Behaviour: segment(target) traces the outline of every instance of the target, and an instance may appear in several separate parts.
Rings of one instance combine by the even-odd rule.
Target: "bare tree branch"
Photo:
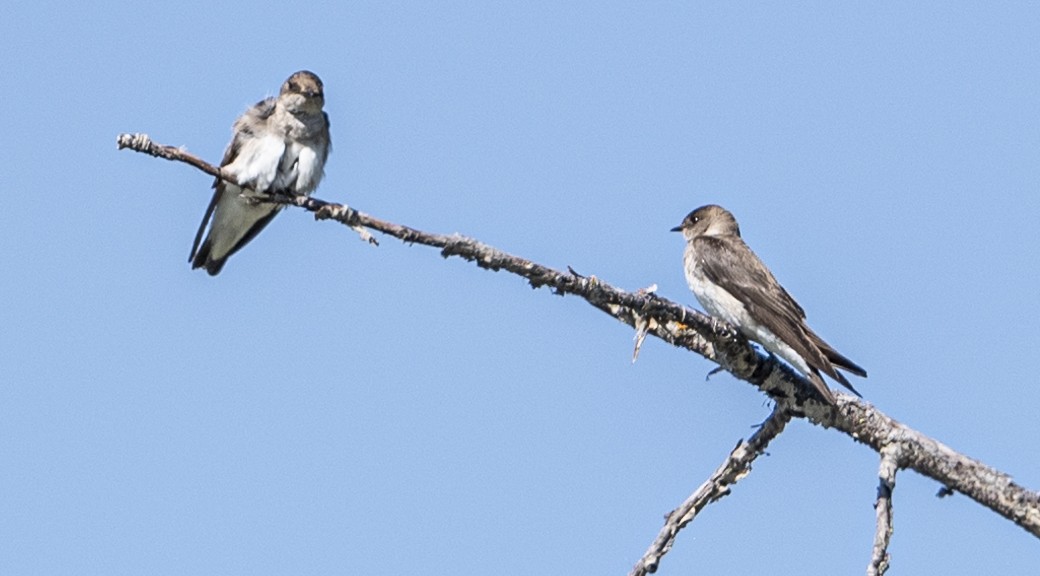
[[[881,451],[879,470],[879,482],[875,506],[876,516],[876,530],[870,563],[867,570],[867,576],[881,576],[888,570],[890,557],[887,550],[893,530],[892,517],[892,493],[895,487],[895,479],[901,457],[901,445],[896,443],[885,446]]]
[[[756,386],[777,402],[776,410],[790,417],[801,417],[826,428],[834,428],[880,453],[890,448],[901,455],[899,467],[911,469],[942,484],[949,491],[960,492],[1040,538],[1040,494],[1018,485],[1006,474],[959,453],[941,443],[890,418],[865,401],[837,392],[837,405],[828,405],[797,373],[771,356],[760,355],[734,328],[650,292],[627,292],[591,277],[585,277],[571,271],[563,272],[510,254],[465,236],[433,234],[379,219],[346,206],[308,197],[276,197],[264,200],[298,206],[314,213],[316,219],[332,219],[350,227],[376,230],[410,244],[419,243],[440,249],[442,257],[456,256],[493,271],[504,270],[524,278],[535,288],[546,286],[559,295],[573,294],[625,324],[714,361],[737,378]],[[166,159],[186,162],[215,177],[225,178],[219,169],[177,148],[155,144],[145,135],[122,134],[116,139],[120,149],[127,148]]]
[[[677,508],[667,516],[665,524],[654,541],[644,555],[631,571],[628,576],[642,576],[656,572],[660,558],[670,550],[679,531],[695,518],[704,507],[730,494],[730,487],[750,473],[752,462],[760,455],[764,453],[770,441],[781,433],[791,418],[790,414],[778,405],[748,441],[741,440],[722,464],[706,481]]]

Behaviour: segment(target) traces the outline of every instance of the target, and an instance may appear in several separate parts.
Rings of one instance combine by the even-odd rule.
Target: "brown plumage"
[[[860,395],[838,369],[860,376],[866,377],[865,370],[838,352],[809,328],[804,311],[741,238],[738,224],[730,212],[716,205],[709,205],[693,210],[674,231],[682,232],[687,242],[684,260],[687,281],[698,300],[710,314],[733,325],[749,338],[788,362],[806,377],[829,403],[834,403],[833,395],[819,373],[826,374],[855,394]]]

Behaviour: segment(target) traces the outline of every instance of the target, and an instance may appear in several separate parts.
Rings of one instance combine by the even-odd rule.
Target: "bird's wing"
[[[820,370],[848,387],[847,381],[835,369],[811,337],[812,332],[805,323],[805,312],[777,281],[772,274],[738,236],[700,236],[693,241],[705,244],[703,249],[697,249],[698,260],[702,270],[708,279],[728,292],[743,304],[754,320],[769,330],[794,350],[812,368]],[[743,254],[751,257],[739,258]]]
[[[265,122],[275,111],[277,99],[270,97],[258,102],[237,119],[233,127],[233,137],[226,149],[220,166],[224,167],[234,162],[242,148],[244,140],[255,136],[253,126],[260,122]],[[189,262],[194,261],[206,229],[215,209],[227,187],[227,182],[217,177],[213,184],[214,192],[195,237],[189,258]],[[260,231],[256,230],[250,238]]]
[[[325,124],[324,133],[325,131],[325,137],[327,144],[324,149],[324,152],[322,158],[322,164],[324,165],[327,160],[332,148],[332,144],[330,132],[330,122],[329,117],[327,112],[321,112],[324,118]]]
[[[768,317],[782,319],[791,324],[799,324],[805,317],[804,311],[777,281],[773,275],[738,236],[700,236],[693,241],[703,247],[695,246],[700,266],[707,278],[734,296],[748,308],[757,310],[762,314],[753,314],[757,321],[765,321]]]

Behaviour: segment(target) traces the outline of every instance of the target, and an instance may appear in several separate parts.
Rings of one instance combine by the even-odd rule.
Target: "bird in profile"
[[[309,71],[300,71],[293,74],[282,84],[279,95],[262,100],[250,108],[234,122],[233,136],[221,163],[221,170],[231,181],[219,178],[213,184],[215,191],[195,238],[189,259],[193,269],[203,268],[213,277],[220,272],[227,259],[255,237],[281,211],[282,205],[258,202],[257,197],[267,194],[310,195],[317,187],[324,175],[324,166],[331,147],[328,115],[323,111],[324,99],[323,84],[317,75]],[[208,225],[209,231],[203,240]]]
[[[681,232],[685,238],[684,265],[685,278],[696,298],[709,314],[734,326],[745,336],[787,362],[806,377],[823,398],[830,404],[835,404],[835,398],[821,376],[821,371],[854,393],[860,395],[838,369],[863,377],[867,375],[865,370],[838,352],[812,331],[807,324],[804,310],[795,301],[742,239],[736,219],[728,210],[716,205],[705,205],[691,212],[672,232]]]

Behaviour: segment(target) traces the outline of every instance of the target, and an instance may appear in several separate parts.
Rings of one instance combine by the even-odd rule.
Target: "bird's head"
[[[279,99],[289,112],[296,113],[315,114],[321,112],[324,102],[323,83],[317,75],[309,71],[300,71],[291,75],[283,84],[280,91]]]
[[[688,214],[679,226],[670,230],[674,232],[682,232],[684,237],[689,240],[699,236],[716,236],[733,235],[740,236],[739,228],[735,217],[727,210],[717,205],[707,205],[696,209]]]

